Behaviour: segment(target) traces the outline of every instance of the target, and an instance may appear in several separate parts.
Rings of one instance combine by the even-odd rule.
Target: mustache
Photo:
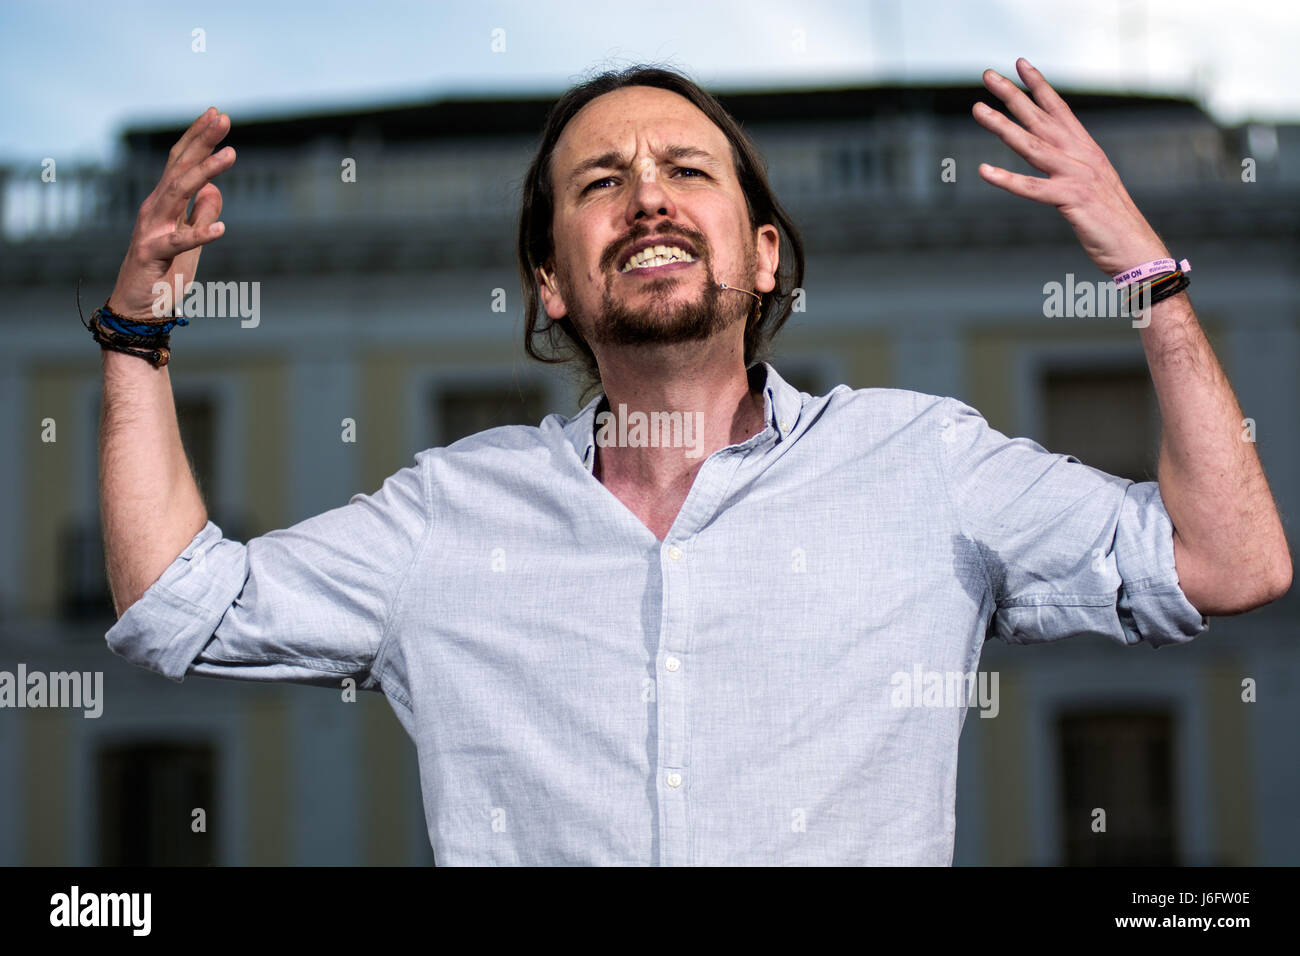
[[[616,265],[626,249],[645,238],[666,239],[677,238],[686,240],[692,244],[699,253],[698,259],[708,259],[708,246],[702,234],[676,228],[652,232],[647,229],[635,231],[624,240],[610,247],[602,258],[602,269],[609,269]]]

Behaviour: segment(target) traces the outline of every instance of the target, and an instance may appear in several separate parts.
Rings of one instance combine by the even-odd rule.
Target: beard
[[[641,280],[639,296],[649,301],[644,306],[632,307],[615,297],[613,286],[621,277],[613,274],[606,282],[596,316],[578,315],[573,316],[589,343],[610,346],[659,345],[706,340],[725,331],[738,321],[744,321],[754,303],[749,296],[737,295],[724,298],[712,270],[710,258],[698,260],[705,273],[703,290],[696,296],[686,298],[676,295],[680,287],[695,280],[677,275]],[[756,250],[750,248],[747,255],[747,274],[752,281],[756,266]]]

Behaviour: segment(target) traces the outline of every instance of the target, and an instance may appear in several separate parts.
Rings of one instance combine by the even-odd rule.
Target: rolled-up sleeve
[[[390,476],[374,495],[356,494],[346,505],[242,543],[224,538],[219,527],[209,520],[165,571],[105,634],[109,649],[127,660],[179,682],[189,674],[259,681],[280,681],[335,686],[345,677],[355,677],[361,687],[374,688],[370,671],[384,639],[394,602],[432,526],[422,452],[414,464]]]
[[[1073,456],[1052,453],[1027,438],[1009,438],[991,427],[976,410],[954,399],[944,399],[940,432],[947,460],[946,479],[961,531],[983,562],[995,604],[990,634],[1009,643],[1040,643],[1083,634],[1099,634],[1124,644],[1146,643],[1155,646],[1189,641],[1208,628],[1208,620],[1188,601],[1178,583],[1173,550],[1173,526],[1155,482],[1133,482],[1085,465]]]

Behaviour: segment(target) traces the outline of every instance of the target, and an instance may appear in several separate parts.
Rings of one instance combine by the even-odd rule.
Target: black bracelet
[[[1177,270],[1172,272],[1162,273],[1138,285],[1126,300],[1126,305],[1131,311],[1135,302],[1140,309],[1146,309],[1161,301],[1186,289],[1190,284],[1190,280],[1184,272]]]
[[[94,339],[105,349],[109,349],[142,358],[157,368],[167,364],[170,358],[169,335],[153,336],[134,336],[106,329],[95,316],[88,325]]]
[[[159,347],[147,350],[134,348],[127,346],[115,344],[100,340],[102,349],[117,351],[144,359],[156,368],[160,368],[168,364],[170,357],[170,350],[166,347]]]
[[[1180,271],[1176,272],[1177,279],[1160,287],[1151,295],[1148,304],[1153,305],[1186,289],[1190,284],[1190,278],[1184,273]]]

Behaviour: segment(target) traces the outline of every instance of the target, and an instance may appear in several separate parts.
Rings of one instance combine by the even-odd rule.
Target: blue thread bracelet
[[[96,319],[106,328],[129,335],[146,336],[157,336],[167,334],[176,326],[185,326],[189,324],[187,318],[179,317],[162,322],[151,323],[134,321],[117,315],[109,310],[106,303],[92,315],[92,319]]]

